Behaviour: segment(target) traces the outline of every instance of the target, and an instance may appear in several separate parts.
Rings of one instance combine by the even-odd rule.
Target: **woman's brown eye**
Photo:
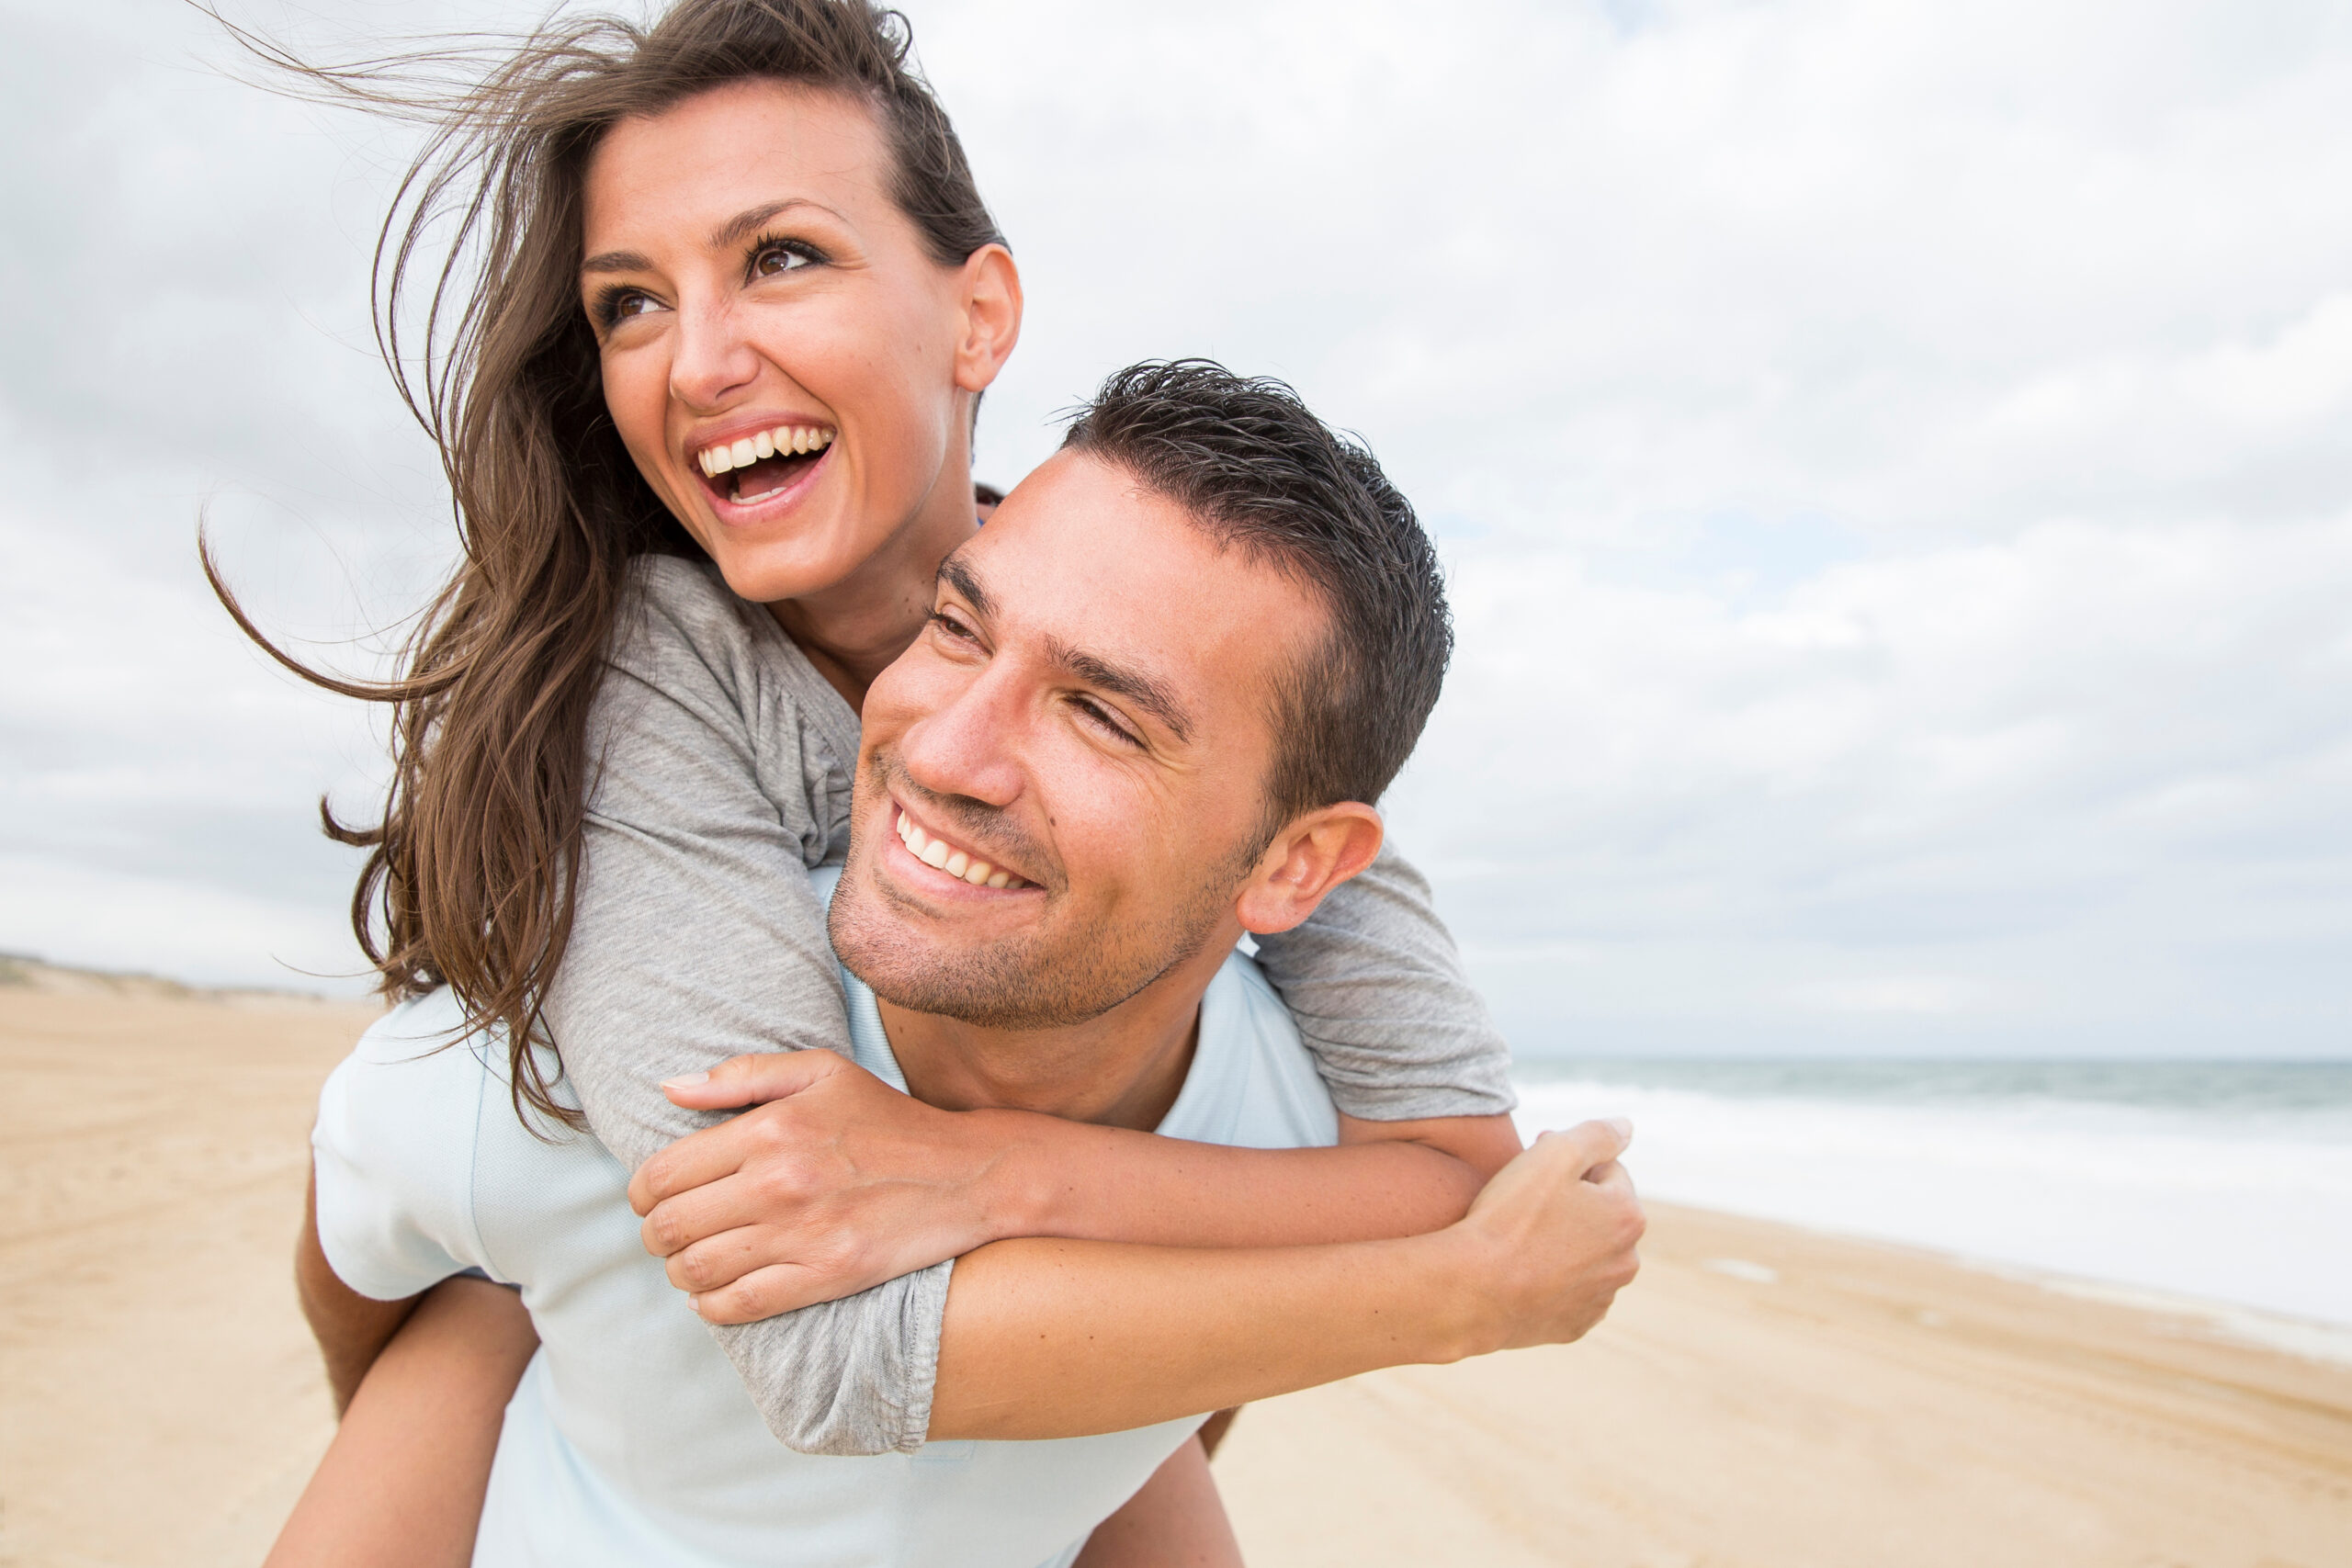
[[[763,249],[756,257],[754,270],[759,276],[773,276],[810,265],[812,258],[794,248],[782,245],[771,245]]]

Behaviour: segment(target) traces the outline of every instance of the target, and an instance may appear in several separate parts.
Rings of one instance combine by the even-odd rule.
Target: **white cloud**
[[[1453,564],[1462,652],[1430,741],[1393,801],[1400,839],[1430,864],[1475,963],[1529,1048],[2345,1051],[2352,1036],[2341,955],[2352,931],[2352,24],[2336,5],[1856,3],[1852,0],[1201,4],[1178,11],[1051,0],[940,0],[910,6],[927,61],[1023,260],[1032,307],[1023,347],[983,416],[982,474],[1010,479],[1051,447],[1052,414],[1128,359],[1198,352],[1291,378],[1335,421],[1364,432],[1434,525]],[[17,3],[0,84],[17,143],[54,149],[1,173],[0,284],[32,305],[0,321],[0,543],[25,567],[1,586],[0,653],[20,674],[0,697],[11,874],[49,893],[0,903],[0,945],[148,949],[155,964],[213,967],[278,944],[296,909],[332,944],[345,861],[310,836],[305,803],[328,786],[356,799],[374,766],[365,720],[298,693],[236,646],[187,570],[187,519],[216,494],[225,544],[273,624],[331,640],[412,604],[447,544],[430,464],[365,354],[363,252],[394,143],[191,69],[217,49],[180,6],[119,0],[70,12]],[[447,12],[356,5],[240,13],[350,38],[424,29]],[[115,938],[78,908],[101,877],[161,878],[178,890]]]

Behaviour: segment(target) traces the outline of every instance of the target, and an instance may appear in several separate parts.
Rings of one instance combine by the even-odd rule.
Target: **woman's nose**
[[[729,397],[757,378],[759,355],[739,328],[733,311],[726,303],[715,302],[681,305],[676,327],[677,342],[671,367],[672,394],[689,408],[707,412],[723,406]]]

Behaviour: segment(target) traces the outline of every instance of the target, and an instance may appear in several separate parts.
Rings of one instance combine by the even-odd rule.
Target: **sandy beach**
[[[2070,1294],[1917,1254],[1694,1211],[1657,1208],[1642,1280],[1587,1343],[1442,1368],[1403,1369],[1254,1406],[1237,1425],[1217,1468],[1251,1562],[1271,1568],[1346,1563],[1831,1568],[1837,1565],[2054,1564],[2155,1568],[2328,1568],[2352,1562],[2352,1368],[2224,1340],[2199,1314]],[[12,1199],[0,1221],[0,1564],[11,1568],[196,1568],[257,1562],[329,1434],[331,1416],[288,1278],[313,1094],[371,1010],[296,998],[200,993],[0,963],[0,1177]]]

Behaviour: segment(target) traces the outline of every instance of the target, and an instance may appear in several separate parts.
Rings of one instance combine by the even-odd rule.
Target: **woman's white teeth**
[[[898,833],[911,853],[922,861],[975,886],[1000,888],[1028,886],[1015,876],[925,833],[901,811],[899,819]]]
[[[835,432],[817,427],[778,426],[730,443],[710,446],[697,455],[697,460],[707,477],[715,477],[775,455],[800,455],[823,449],[834,440]]]

